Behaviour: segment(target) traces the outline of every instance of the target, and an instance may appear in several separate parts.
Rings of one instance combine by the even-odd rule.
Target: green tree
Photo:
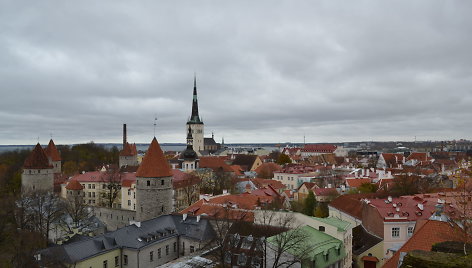
[[[358,189],[360,193],[374,193],[378,190],[378,186],[375,184],[374,184],[367,182],[368,183],[364,183],[359,186]]]
[[[315,217],[325,218],[329,216],[329,210],[327,204],[323,202],[320,203],[319,202],[315,210]]]
[[[284,154],[280,154],[277,160],[277,164],[281,165],[288,164],[292,163],[292,161],[288,155]]]
[[[303,214],[310,216],[313,216],[316,205],[316,200],[313,191],[309,191],[309,193],[304,202]]]

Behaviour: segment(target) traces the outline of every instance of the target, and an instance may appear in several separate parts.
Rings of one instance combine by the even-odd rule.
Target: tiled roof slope
[[[39,143],[37,143],[37,144],[33,150],[30,154],[26,159],[24,163],[23,167],[29,169],[48,169],[53,167],[49,164],[49,162],[48,157]]]
[[[134,147],[127,142],[126,142],[123,147],[123,149],[120,153],[119,155],[122,156],[131,156],[136,155],[132,152],[134,151]]]
[[[429,220],[420,227],[416,229],[412,237],[382,266],[385,268],[394,268],[398,267],[398,263],[400,256],[400,252],[408,252],[414,250],[418,250],[431,251],[432,245],[436,243],[448,241],[459,241],[463,238],[463,234],[459,232],[457,226],[448,222],[439,221],[433,220]]]
[[[371,194],[350,194],[342,195],[338,197],[332,201],[330,203],[328,206],[334,208],[343,212],[349,215],[358,219],[362,219],[362,203],[361,199],[366,198],[372,198],[376,196],[376,194],[369,193]]]
[[[73,180],[69,182],[65,188],[68,190],[82,190],[83,188],[83,187],[77,180]]]
[[[59,152],[52,139],[51,139],[46,149],[45,148],[46,155],[50,157],[52,161],[61,161],[61,158]]]
[[[136,177],[154,178],[161,177],[166,177],[173,176],[169,165],[158,143],[156,138],[154,137],[142,162],[136,173]]]

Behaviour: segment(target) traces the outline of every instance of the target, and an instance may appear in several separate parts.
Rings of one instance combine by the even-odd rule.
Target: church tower
[[[33,191],[53,191],[54,182],[54,178],[53,167],[50,163],[48,157],[43,149],[38,142],[34,149],[26,159],[23,166],[23,172],[21,177],[22,189],[22,193],[27,193]]]
[[[173,209],[172,204],[173,197],[172,190],[172,173],[169,165],[155,137],[154,137],[143,160],[136,173],[136,221],[144,221],[163,215],[171,213]]]
[[[199,161],[197,153],[194,151],[193,146],[193,139],[190,126],[189,128],[188,126],[187,141],[187,146],[186,150],[182,152],[181,157],[179,160],[183,163],[181,163],[181,167],[184,171],[185,172],[191,172],[197,169],[198,167],[198,161]]]
[[[202,121],[199,116],[198,107],[197,92],[196,81],[196,77],[194,77],[194,88],[193,92],[192,111],[191,116],[187,123],[187,126],[190,127],[192,135],[193,141],[193,150],[198,153],[199,152],[204,150],[204,125]]]

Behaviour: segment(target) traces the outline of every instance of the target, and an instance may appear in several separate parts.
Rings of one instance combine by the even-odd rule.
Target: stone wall
[[[118,209],[114,208],[96,207],[94,209],[95,216],[98,218],[106,225],[107,231],[113,231],[119,228],[129,225],[130,221],[134,221],[136,216],[136,212],[131,210]]]

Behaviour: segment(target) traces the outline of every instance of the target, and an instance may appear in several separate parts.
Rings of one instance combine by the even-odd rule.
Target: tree
[[[304,201],[303,215],[304,214],[309,216],[313,216],[316,205],[316,200],[313,191],[310,190],[308,195]]]
[[[181,189],[183,196],[184,200],[183,201],[186,206],[187,207],[199,200],[200,196],[199,197],[200,191],[200,185],[202,181],[201,179],[193,174],[190,174],[185,176],[186,181],[184,183],[183,181],[184,185]]]
[[[455,178],[457,186],[456,189],[457,192],[454,198],[455,203],[458,214],[452,215],[451,216],[462,228],[465,235],[463,237],[463,249],[464,255],[468,255],[467,249],[467,245],[470,241],[470,236],[472,236],[472,168],[470,163],[463,163],[456,171],[453,177]]]
[[[392,192],[398,195],[411,195],[419,193],[418,186],[418,181],[420,178],[416,175],[403,174],[395,176],[394,181],[394,185],[392,188]]]
[[[108,169],[101,177],[101,181],[103,186],[101,194],[101,205],[108,207],[113,207],[113,203],[121,192],[121,175],[118,170],[112,169]]]
[[[277,164],[281,165],[288,164],[292,163],[292,161],[290,157],[288,155],[284,154],[280,154],[277,160]]]
[[[367,182],[362,184],[358,187],[358,191],[361,193],[375,193],[377,191],[378,187],[376,184],[374,184]]]
[[[17,202],[17,211],[15,215],[17,219],[17,223],[20,229],[38,232],[44,239],[46,245],[49,239],[49,232],[52,230],[53,224],[57,223],[64,213],[62,200],[58,196],[51,192],[45,191],[36,191],[25,193]]]
[[[69,176],[71,176],[78,173],[79,172],[79,168],[76,162],[72,161],[67,161],[65,162],[64,162],[62,170],[64,175]]]
[[[81,190],[80,192],[76,192],[76,194],[68,195],[66,200],[63,205],[64,207],[64,211],[65,215],[69,217],[70,221],[65,217],[62,221],[62,225],[70,232],[72,228],[85,227],[89,227],[93,223],[89,221],[93,215],[93,209],[85,204]]]
[[[321,203],[318,203],[317,207],[316,207],[314,216],[317,217],[321,218],[325,218],[329,216],[329,210],[327,204],[323,202],[319,202]]]

